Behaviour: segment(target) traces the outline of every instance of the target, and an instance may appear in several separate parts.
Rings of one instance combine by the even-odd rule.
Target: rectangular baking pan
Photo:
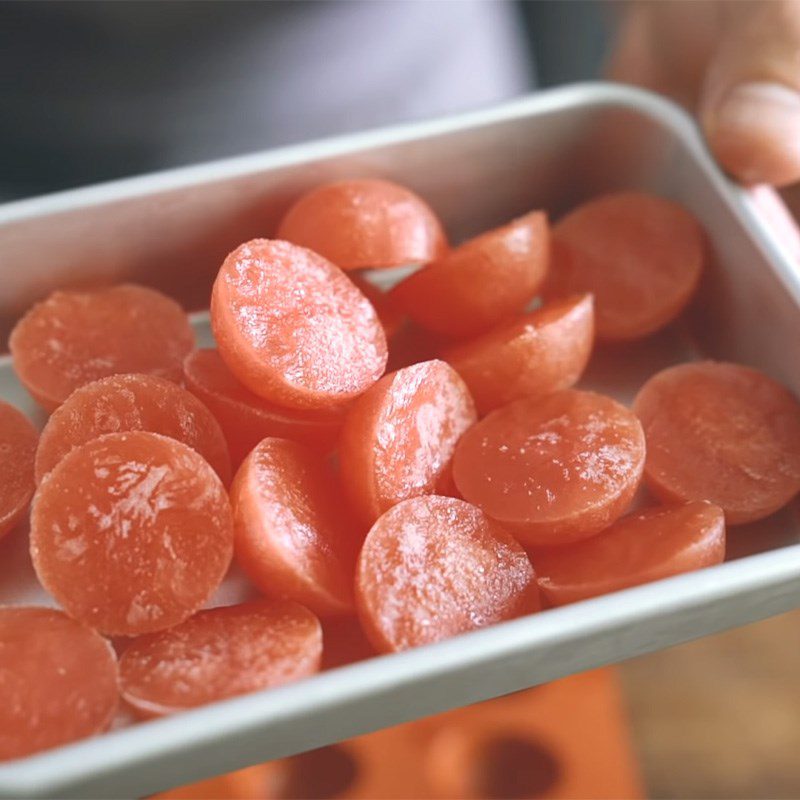
[[[502,106],[445,119],[338,138],[0,206],[0,328],[5,333],[29,304],[58,286],[133,280],[163,288],[194,309],[205,306],[211,282],[225,254],[242,240],[271,234],[282,211],[303,190],[336,177],[381,176],[409,185],[432,203],[456,241],[539,206],[555,215],[585,198],[619,188],[640,188],[674,198],[696,213],[708,232],[714,256],[699,297],[687,318],[650,341],[597,355],[584,383],[628,400],[642,380],[661,366],[701,354],[757,365],[800,394],[800,283],[792,249],[764,223],[753,197],[729,183],[712,162],[691,120],[672,104],[639,90],[589,83],[542,93]],[[720,566],[510,622],[421,649],[340,668],[293,685],[246,696],[165,719],[120,728],[106,735],[0,766],[0,797],[133,797],[287,755],[641,654],[773,615],[800,605],[800,549],[796,509],[792,506],[767,521],[730,532],[730,561]],[[33,580],[24,530],[0,545],[0,603],[49,602]],[[0,363],[0,394],[32,414],[36,414],[5,358]],[[217,602],[232,602],[237,592],[235,579],[222,590]],[[201,313],[195,319],[202,338],[208,339],[207,318]]]

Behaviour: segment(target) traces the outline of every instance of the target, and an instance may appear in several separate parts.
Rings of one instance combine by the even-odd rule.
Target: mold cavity
[[[540,797],[551,789],[560,777],[559,763],[550,752],[541,745],[530,739],[512,735],[504,735],[486,741],[478,752],[470,772],[471,796],[488,800],[526,800]]]
[[[294,756],[285,761],[286,770],[281,776],[280,783],[274,796],[278,800],[327,800],[338,797],[348,790],[355,780],[357,772],[356,762],[344,749],[336,745],[331,745]]]

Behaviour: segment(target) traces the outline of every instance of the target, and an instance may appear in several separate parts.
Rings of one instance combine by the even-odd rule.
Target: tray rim
[[[588,659],[575,653],[566,670],[545,669],[530,686],[661,649],[638,638],[637,627],[656,624],[679,629],[682,618],[737,599],[753,599],[740,624],[761,619],[800,603],[800,543],[682,575],[493,626],[410,651],[377,657],[316,675],[299,682],[242,696],[70,744],[0,766],[0,797],[81,796],[87,787],[87,769],[95,765],[94,781],[110,780],[120,769],[143,767],[153,757],[178,756],[181,749],[209,747],[226,738],[232,741],[263,732],[265,719],[277,728],[300,716],[312,725],[322,714],[348,708],[353,701],[362,702],[378,693],[387,694],[429,680],[440,681],[459,668],[499,666],[513,658],[526,658],[537,644],[548,643],[549,651],[575,643],[574,630],[588,628],[592,641],[616,633],[617,642],[612,649],[622,651],[625,659],[610,658],[599,652]],[[722,618],[700,633],[679,634],[671,639],[670,646],[732,627]],[[475,703],[514,690],[494,687],[489,691],[459,690]],[[354,688],[345,701],[337,697],[339,683],[346,679]],[[756,595],[766,587],[777,589],[773,597],[755,603]],[[273,742],[274,759],[296,751]],[[413,706],[398,716],[395,725],[416,718]],[[400,667],[401,679],[385,668],[390,662]],[[457,706],[447,699],[429,713]],[[377,724],[357,732],[365,733],[384,726]],[[216,774],[213,770],[192,780]]]
[[[459,671],[466,675],[496,670],[491,689],[460,686],[438,694],[426,714],[511,691],[519,682],[520,666],[505,671],[504,665],[526,660],[537,673],[529,685],[620,660],[800,606],[800,543],[714,567],[484,629],[427,647],[342,667],[294,684],[233,699],[171,717],[115,731],[0,765],[0,797],[85,795],[93,787],[108,786],[115,778],[127,780],[149,762],[164,765],[169,758],[198,756],[222,740],[243,750],[248,736],[294,730],[294,737],[313,731],[314,722],[369,704],[370,698],[399,696],[423,684],[432,690]],[[140,176],[8,203],[0,206],[0,237],[4,226],[168,190],[194,186],[385,145],[429,138],[580,106],[612,106],[632,109],[669,129],[680,140],[769,263],[800,311],[800,273],[787,249],[765,227],[747,191],[729,182],[716,166],[691,118],[669,101],[641,90],[606,83],[584,83],[541,92],[495,107],[424,122],[405,124]],[[584,651],[565,656],[563,669],[538,665],[537,648],[548,657],[568,646]],[[263,756],[271,759],[304,749],[277,741],[265,742]],[[346,737],[384,726],[373,717],[367,724],[350,720]],[[419,716],[413,700],[392,716],[391,725]],[[190,781],[217,773],[216,767],[202,766],[191,771]],[[709,618],[689,629],[680,627],[702,611]],[[604,647],[575,648],[576,642],[602,642]],[[306,737],[312,748],[329,740]],[[238,757],[240,767],[253,758]],[[237,757],[227,759],[236,769]],[[662,641],[656,633],[668,632]]]

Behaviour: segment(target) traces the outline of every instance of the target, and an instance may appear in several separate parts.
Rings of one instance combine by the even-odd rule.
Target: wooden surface
[[[650,798],[759,799],[800,798],[800,611],[785,615],[627,662],[620,671],[628,700],[634,740]]]

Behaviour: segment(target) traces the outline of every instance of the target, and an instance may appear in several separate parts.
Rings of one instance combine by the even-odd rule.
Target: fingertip
[[[779,187],[785,186],[800,180],[800,93],[782,84],[767,82],[751,82],[738,85],[722,97],[718,106],[705,115],[705,126],[709,144],[721,166],[741,182],[748,185],[764,183]]]

